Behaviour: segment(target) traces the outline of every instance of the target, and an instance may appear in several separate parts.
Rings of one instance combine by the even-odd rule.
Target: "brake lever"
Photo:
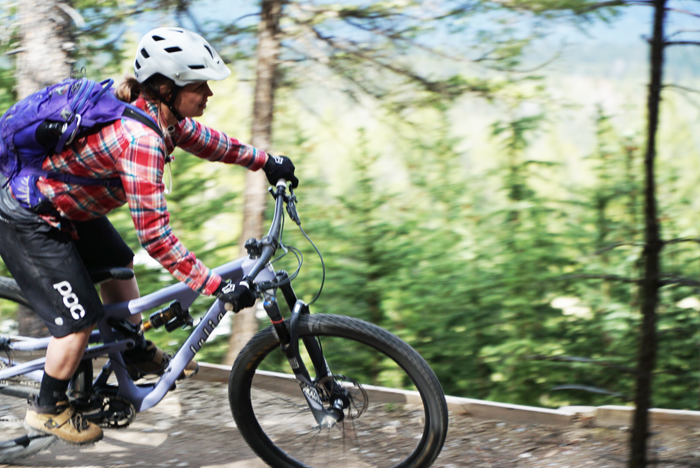
[[[291,220],[293,220],[296,224],[300,226],[301,222],[296,208],[296,203],[297,199],[293,192],[293,190],[290,186],[290,194],[287,198],[287,202],[286,209],[289,216]]]

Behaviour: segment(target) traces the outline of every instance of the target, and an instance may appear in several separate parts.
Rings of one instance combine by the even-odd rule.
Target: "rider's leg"
[[[133,260],[134,254],[111,223],[106,217],[74,223],[79,237],[74,242],[82,260],[89,270],[116,267],[127,267],[133,269]],[[132,377],[136,378],[141,374],[161,374],[167,368],[168,360],[164,353],[153,345],[145,340],[142,332],[135,338],[135,347],[123,353],[128,368]],[[103,304],[112,304],[132,300],[140,297],[138,285],[135,277],[127,280],[113,279],[100,284],[100,292]],[[136,325],[141,325],[141,315],[132,315],[128,319]]]
[[[121,280],[113,279],[105,282],[100,285],[100,291],[103,304],[110,304],[128,301],[139,298],[140,294],[137,282],[135,277],[127,280]],[[139,325],[143,322],[140,315],[133,315],[129,317],[129,321],[134,324]],[[124,266],[133,270],[133,260]]]
[[[47,349],[47,360],[38,398],[33,400],[26,414],[25,425],[28,429],[57,436],[67,442],[79,445],[89,444],[99,441],[103,436],[102,428],[84,419],[75,412],[66,395],[67,390],[72,376],[76,371],[88,342],[93,326],[84,329],[60,338],[52,338]]]
[[[130,362],[126,365],[135,378],[138,373],[147,374],[151,373],[160,374],[167,366],[169,358],[166,354],[151,342],[146,340],[141,332],[134,349],[123,353]],[[138,286],[135,277],[128,280],[118,280],[114,279],[101,284],[100,288],[103,304],[117,303],[132,300],[140,297]],[[183,371],[180,378],[189,378],[196,374],[199,368],[198,363],[192,359]],[[137,326],[141,326],[142,320],[141,315],[132,315],[128,319]],[[126,267],[133,269],[133,260]]]
[[[77,369],[86,348],[93,326],[84,329],[60,338],[52,338],[48,346],[44,371],[44,376],[41,383],[38,404],[44,406],[53,406],[67,399],[66,394],[71,378]]]
[[[133,365],[128,367],[134,376],[138,373],[133,372],[134,368],[140,373],[145,374],[154,373],[159,375],[167,366],[170,357],[150,341],[146,340],[142,332],[133,350],[128,350],[124,353]],[[117,303],[135,299],[140,297],[136,278],[126,280],[112,280],[101,284],[101,293],[104,304]],[[180,378],[190,378],[198,372],[199,368],[197,361],[191,360],[182,372]],[[142,323],[141,315],[133,315],[128,318],[130,322],[140,327]],[[133,262],[126,266],[133,269]]]
[[[102,430],[96,425],[81,418],[68,401],[66,394],[67,383],[82,357],[92,327],[102,318],[104,311],[96,291],[69,234],[51,226],[35,214],[22,208],[6,190],[0,190],[0,253],[7,267],[31,304],[32,308],[45,323],[54,339],[49,344],[46,368],[40,393],[49,404],[44,404],[35,398],[27,412],[25,423],[30,429],[54,435],[74,444],[92,443],[102,438]]]
[[[44,376],[41,383],[39,398],[33,401],[27,411],[25,426],[32,430],[57,436],[70,443],[81,445],[93,443],[99,441],[103,435],[102,428],[82,418],[71,405],[66,395],[70,380],[77,369],[89,340],[93,325],[59,338],[53,337],[48,345]]]
[[[48,346],[45,367],[45,372],[55,379],[65,380],[69,380],[76,371],[81,360],[88,342],[93,326],[87,328],[60,338],[52,338]]]
[[[134,379],[141,374],[161,374],[167,367],[169,361],[168,356],[151,342],[147,341],[141,331],[136,339],[134,348],[123,353],[127,360],[127,368]],[[110,304],[128,301],[139,298],[140,294],[136,278],[135,277],[125,280],[112,279],[101,284],[100,289],[103,304]],[[128,317],[130,322],[140,327],[142,320],[139,314]],[[133,270],[133,260],[124,266]]]
[[[135,378],[139,373],[146,374],[160,374],[168,365],[168,356],[153,343],[146,340],[141,332],[134,349],[126,351],[125,355],[130,362],[126,364]],[[119,280],[115,279],[101,283],[100,288],[103,304],[109,304],[123,302],[139,298],[140,295],[136,277],[126,280]],[[199,368],[198,363],[192,359],[181,373],[181,378],[189,378],[196,374]],[[133,315],[129,317],[129,321],[139,327],[142,322],[141,315]],[[124,266],[133,270],[133,260]]]

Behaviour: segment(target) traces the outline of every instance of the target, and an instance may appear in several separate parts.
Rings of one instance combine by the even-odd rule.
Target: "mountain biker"
[[[199,293],[216,296],[236,310],[253,305],[256,298],[246,283],[227,284],[183,246],[171,230],[164,194],[163,173],[165,164],[176,146],[204,159],[242,166],[254,171],[263,169],[272,184],[282,177],[298,185],[291,160],[282,156],[273,156],[204,126],[191,118],[202,116],[211,93],[207,81],[225,79],[231,72],[208,42],[197,34],[180,28],[157,28],[144,36],[138,46],[134,66],[135,77],[129,77],[117,88],[117,97],[147,112],[162,127],[164,138],[142,123],[124,118],[107,125],[97,132],[78,139],[60,153],[49,156],[43,164],[44,169],[88,177],[105,178],[119,176],[122,187],[68,184],[55,179],[39,178],[36,186],[51,203],[33,212],[20,206],[8,186],[0,191],[0,255],[20,287],[53,336],[49,345],[39,395],[28,408],[25,424],[30,430],[51,434],[73,444],[89,444],[102,439],[102,428],[81,418],[65,396],[71,377],[77,369],[93,327],[104,315],[103,304],[126,301],[140,297],[136,280],[110,280],[100,285],[101,302],[87,269],[121,266],[132,268],[134,255],[104,215],[127,202],[141,246],[178,279]],[[123,353],[127,369],[133,378],[148,374],[162,375],[170,358],[140,334],[134,348]],[[184,372],[184,377],[194,375],[198,366],[193,360]],[[140,315],[129,318],[136,326],[141,324]]]

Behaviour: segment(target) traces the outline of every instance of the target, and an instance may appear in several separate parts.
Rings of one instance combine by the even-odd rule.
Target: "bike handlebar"
[[[257,275],[264,269],[275,253],[279,245],[279,239],[281,234],[284,211],[283,207],[285,200],[285,195],[287,187],[287,181],[281,178],[276,184],[273,195],[275,199],[275,206],[273,218],[267,236],[261,239],[262,247],[261,253],[257,262],[253,267],[245,279],[251,284]]]

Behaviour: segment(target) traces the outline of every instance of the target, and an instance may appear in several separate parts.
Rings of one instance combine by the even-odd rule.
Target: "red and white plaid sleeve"
[[[221,278],[205,266],[193,253],[189,252],[173,233],[169,223],[170,214],[167,210],[164,194],[163,174],[166,151],[164,142],[153,133],[134,138],[128,148],[118,160],[118,168],[131,214],[139,240],[144,249],[176,278],[184,282],[196,292],[212,295],[221,282]]]
[[[186,118],[176,126],[173,138],[175,144],[186,151],[204,159],[239,165],[255,171],[263,167],[268,158],[266,153],[250,145],[246,145],[222,132],[209,128],[190,118]]]

